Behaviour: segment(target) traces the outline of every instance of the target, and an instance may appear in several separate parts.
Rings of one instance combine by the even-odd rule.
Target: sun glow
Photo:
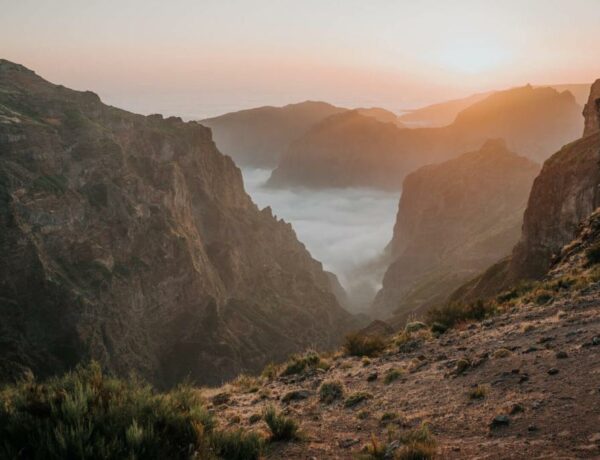
[[[508,59],[509,53],[501,47],[482,43],[478,44],[471,41],[467,43],[452,44],[445,47],[441,52],[439,57],[439,61],[445,69],[467,74],[475,74],[493,70],[505,63]]]

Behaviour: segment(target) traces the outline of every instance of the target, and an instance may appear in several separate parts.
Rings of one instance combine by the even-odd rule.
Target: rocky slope
[[[489,138],[503,138],[510,149],[537,161],[542,161],[566,143],[580,136],[583,123],[579,107],[569,92],[560,93],[550,88],[535,88],[528,86],[495,93],[463,110],[451,125],[441,128],[401,129],[365,118],[343,114],[333,116],[317,125],[292,144],[273,173],[270,182],[274,186],[300,186],[323,187],[370,186],[386,188],[400,188],[405,175],[423,165],[447,160],[467,151],[477,149]]]
[[[25,67],[2,60],[0,64],[0,331],[0,375],[5,379],[29,369],[42,376],[61,372],[79,362],[94,358],[109,370],[123,375],[133,371],[159,385],[170,385],[188,376],[200,383],[217,383],[242,371],[252,371],[310,345],[334,347],[352,320],[339,305],[331,290],[330,278],[296,238],[290,225],[273,217],[269,208],[259,211],[244,190],[241,174],[231,159],[217,151],[207,127],[157,115],[145,117],[104,105],[95,93],[74,91],[47,82]]]
[[[566,145],[545,162],[539,176],[535,180],[524,217],[524,223],[520,241],[513,250],[512,257],[493,267],[457,291],[452,297],[456,300],[470,300],[495,294],[500,290],[523,279],[536,279],[544,275],[561,248],[573,238],[581,221],[587,217],[600,203],[600,193],[598,189],[600,182],[600,123],[598,117],[598,106],[600,99],[600,81],[596,81],[592,88],[589,100],[585,108],[585,128],[584,135],[581,139]]]
[[[597,215],[584,225],[579,238],[563,252],[563,259],[545,281],[523,296],[498,305],[498,313],[480,322],[469,322],[443,333],[434,334],[413,324],[411,332],[404,332],[389,340],[387,348],[379,356],[364,359],[338,354],[324,359],[319,368],[288,376],[254,382],[254,388],[236,383],[204,393],[209,397],[221,396],[213,399],[214,409],[225,425],[267,433],[261,414],[264,407],[272,405],[300,423],[301,437],[299,441],[273,444],[267,452],[267,458],[318,459],[385,458],[434,458],[408,455],[415,447],[406,439],[425,422],[431,435],[426,441],[436,459],[600,458],[600,388],[596,377],[600,372],[600,270],[597,263],[590,265],[588,251],[600,243],[599,220]],[[343,390],[329,401],[319,398],[325,382],[338,382]],[[373,453],[373,445],[378,446],[378,454]]]
[[[421,313],[427,307],[444,302],[452,291],[509,253],[519,239],[523,215],[532,183],[539,170],[538,164],[509,151],[502,140],[487,141],[480,150],[462,155],[446,162],[421,168],[405,178],[392,240],[389,248],[393,260],[383,279],[383,287],[376,297],[371,310],[372,315],[381,318]]]
[[[276,166],[281,155],[292,141],[300,137],[315,124],[332,115],[347,110],[324,102],[312,101],[308,101],[281,107],[261,107],[229,113],[217,117],[201,120],[201,124],[212,129],[214,140],[219,150],[233,158],[237,164],[242,166],[272,168]]]

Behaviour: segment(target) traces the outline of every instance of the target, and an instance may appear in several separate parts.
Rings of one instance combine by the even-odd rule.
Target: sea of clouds
[[[267,206],[271,207],[275,215],[291,223],[300,241],[304,243],[314,258],[322,262],[325,269],[336,274],[351,298],[351,308],[356,311],[364,308],[379,288],[385,265],[377,263],[390,239],[395,221],[400,192],[391,192],[367,188],[323,189],[310,189],[304,188],[282,189],[269,188],[264,186],[272,171],[263,169],[242,169],[246,189],[254,201],[261,209]]]

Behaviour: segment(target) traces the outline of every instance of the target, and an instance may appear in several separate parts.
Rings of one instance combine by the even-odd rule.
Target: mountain
[[[300,103],[287,105],[283,107],[276,107],[268,106],[228,113],[217,117],[201,120],[201,124],[212,129],[214,140],[219,150],[233,158],[238,165],[245,166],[271,168],[277,165],[279,157],[286,149],[289,143],[302,135],[315,124],[331,115],[347,110],[324,102],[307,101]]]
[[[399,120],[398,116],[394,113],[388,110],[381,108],[375,107],[370,108],[359,108],[354,110],[361,115],[374,118],[379,121],[385,123],[392,123],[401,128],[406,127]]]
[[[562,145],[580,136],[583,122],[580,108],[571,94],[567,92],[560,93],[550,88],[536,88],[525,86],[495,93],[461,111],[452,124],[442,128],[403,129],[355,114],[345,113],[332,116],[315,126],[292,144],[272,174],[269,184],[278,187],[302,186],[317,187],[333,187],[366,186],[399,189],[406,174],[421,166],[450,159],[464,152],[477,149],[488,139],[503,138],[508,148],[540,163]]]
[[[487,92],[474,94],[467,97],[447,101],[408,111],[402,115],[398,117],[399,121],[410,127],[439,127],[448,125],[453,123],[459,113],[463,110],[493,94],[493,92]],[[560,93],[567,91],[574,95],[577,104],[582,105],[586,103],[590,90],[590,84],[560,84],[558,85],[539,85],[535,87],[547,87],[552,88]]]
[[[523,215],[532,183],[539,171],[537,164],[508,150],[503,141],[493,140],[485,143],[480,150],[464,154],[456,158],[439,164],[426,166],[408,175],[404,181],[393,237],[389,247],[393,260],[383,277],[383,286],[374,300],[371,311],[372,315],[379,318],[420,313],[432,305],[443,303],[452,291],[509,253],[519,239]]]
[[[417,109],[411,110],[404,114],[398,117],[399,121],[410,127],[441,127],[449,125],[454,122],[457,115],[463,110],[477,102],[482,100],[489,96],[491,92],[472,94],[467,97],[447,101],[430,105]]]
[[[582,220],[588,217],[600,204],[600,79],[592,85],[588,102],[584,108],[585,126],[583,136],[578,140],[566,145],[545,162],[539,175],[534,182],[524,217],[524,222],[520,240],[512,252],[512,256],[493,266],[484,273],[459,289],[452,296],[453,300],[469,301],[493,295],[514,284],[527,279],[538,279],[544,275],[563,246],[572,240]]]
[[[218,151],[206,126],[157,115],[145,117],[107,106],[93,92],[78,92],[47,82],[25,67],[3,60],[0,64],[0,342],[0,375],[4,380],[30,369],[41,377],[61,372],[84,360],[94,359],[119,376],[133,372],[160,386],[172,385],[187,377],[199,383],[218,383],[243,371],[257,371],[270,361],[278,361],[309,346],[324,348],[335,346],[354,320],[336,301],[329,276],[299,241],[290,225],[274,218],[269,207],[259,211],[244,190],[241,173],[231,159]]]

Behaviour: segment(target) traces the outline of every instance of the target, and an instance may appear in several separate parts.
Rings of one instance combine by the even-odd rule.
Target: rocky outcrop
[[[383,286],[372,305],[372,315],[385,319],[391,315],[405,317],[409,314],[421,313],[430,306],[443,303],[457,287],[509,253],[519,238],[523,215],[531,185],[539,170],[538,164],[509,151],[502,140],[487,141],[481,149],[437,165],[426,166],[411,174],[405,179],[392,241],[390,245],[393,260],[383,279]]]
[[[291,145],[270,178],[270,185],[280,187],[294,186],[327,187],[368,186],[400,189],[404,176],[422,165],[445,161],[465,152],[477,149],[489,138],[503,138],[510,149],[538,162],[542,161],[566,143],[580,137],[583,121],[580,107],[569,92],[560,93],[550,88],[536,88],[527,86],[495,93],[461,111],[452,125],[440,128],[403,129],[355,114],[345,113],[332,116],[315,126]]]
[[[481,297],[488,297],[513,284],[525,279],[538,279],[545,275],[564,245],[573,239],[581,222],[589,216],[600,204],[600,127],[596,113],[593,109],[597,105],[600,92],[600,80],[592,86],[590,98],[585,110],[585,137],[566,145],[545,162],[541,172],[534,182],[525,214],[521,238],[512,253],[512,257],[501,264],[492,268],[463,287],[452,296],[453,300],[471,301]]]
[[[258,370],[268,361],[281,359],[308,346],[334,347],[352,320],[335,299],[328,276],[297,239],[290,225],[273,217],[270,209],[258,210],[244,190],[240,170],[214,147],[210,130],[196,123],[156,115],[145,117],[104,105],[95,93],[75,91],[49,83],[20,65],[0,60],[0,330],[0,374],[5,378],[29,368],[41,376],[64,371],[82,360],[97,359],[107,369],[122,375],[133,371],[159,385],[171,385],[186,377],[201,383],[217,383],[240,372]]]
[[[597,80],[592,86],[589,99],[584,109],[585,125],[583,137],[586,137],[600,131],[600,80]]]

